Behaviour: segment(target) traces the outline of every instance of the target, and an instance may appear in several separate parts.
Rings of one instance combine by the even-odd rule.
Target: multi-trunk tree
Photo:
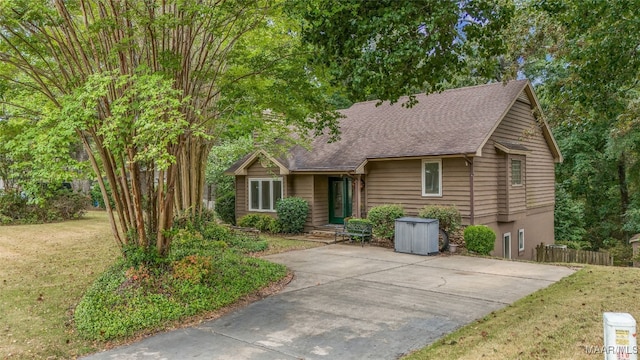
[[[71,131],[84,146],[105,200],[109,189],[113,198],[113,208],[105,201],[117,242],[155,248],[163,255],[169,250],[170,238],[167,232],[177,211],[194,216],[201,206],[205,162],[210,148],[225,136],[265,132],[278,139],[295,130],[302,137],[326,130],[337,135],[336,114],[330,110],[337,97],[326,84],[346,87],[356,100],[373,96],[385,100],[425,89],[435,90],[438,83],[455,74],[473,56],[488,58],[501,50],[501,39],[492,35],[509,13],[510,6],[499,6],[491,1],[398,1],[362,2],[250,0],[167,0],[163,1],[99,0],[5,0],[0,3],[0,64],[1,98],[52,134]],[[11,101],[35,95],[37,102]]]
[[[285,125],[295,125],[304,129],[321,129],[332,126],[335,115],[329,112],[312,73],[306,70],[296,56],[304,50],[276,1],[210,1],[34,0],[8,0],[0,3],[0,61],[4,64],[0,76],[6,85],[5,99],[13,94],[31,92],[46,100],[47,104],[7,102],[19,109],[27,108],[39,124],[47,123],[52,132],[72,130],[84,145],[104,197],[108,186],[113,195],[114,209],[106,203],[114,235],[120,244],[133,243],[147,248],[154,244],[161,255],[167,252],[170,240],[166,231],[171,227],[176,210],[193,214],[200,210],[204,177],[204,166],[211,145],[235,116],[260,120],[262,112],[268,108],[283,115]],[[287,78],[296,78],[292,83],[283,84]]]

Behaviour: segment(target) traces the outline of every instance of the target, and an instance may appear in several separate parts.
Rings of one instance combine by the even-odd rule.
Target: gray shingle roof
[[[350,108],[341,111],[346,117],[340,121],[341,141],[327,144],[328,136],[321,136],[313,140],[310,151],[302,148],[293,148],[287,160],[281,162],[291,171],[323,171],[335,170],[339,171],[354,170],[367,159],[468,154],[475,154],[483,145],[527,84],[527,80],[516,80],[505,84],[498,83],[448,90],[441,93],[416,95],[418,103],[410,109],[400,106],[407,98],[401,98],[394,106],[386,102],[376,107],[377,100],[353,104]]]

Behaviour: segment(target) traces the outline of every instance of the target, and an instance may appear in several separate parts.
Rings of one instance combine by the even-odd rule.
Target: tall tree
[[[638,146],[634,139],[638,139],[640,131],[636,109],[640,83],[640,56],[638,45],[640,34],[640,20],[635,13],[640,4],[638,0],[607,1],[519,1],[515,18],[510,27],[511,56],[507,58],[514,75],[518,71],[533,79],[549,120],[558,136],[560,145],[565,156],[565,163],[558,167],[558,180],[569,196],[585,204],[585,224],[589,229],[587,236],[596,248],[628,238],[623,229],[624,215],[640,207],[639,181],[636,170],[639,165]]]
[[[304,49],[277,1],[265,0],[188,1],[60,0],[8,0],[0,3],[0,77],[16,91],[36,93],[45,97],[52,106],[45,114],[37,104],[17,103],[5,98],[10,105],[29,108],[39,120],[46,118],[61,129],[70,129],[82,140],[105,199],[109,183],[116,208],[106,205],[117,242],[149,247],[154,244],[161,254],[167,253],[170,241],[165,231],[171,227],[175,211],[197,212],[201,205],[205,161],[212,143],[237,114],[260,121],[263,110],[269,108],[283,116],[285,126],[317,130],[331,127],[337,115],[330,112],[314,74],[305,69],[299,55]]]
[[[338,2],[330,0],[319,0],[306,2],[296,2],[295,10],[304,18],[303,31],[304,39],[321,49],[315,63],[327,66],[334,81],[348,89],[352,100],[374,99],[396,101],[400,96],[440,90],[443,83],[450,82],[462,72],[472,68],[473,75],[489,79],[497,77],[500,69],[495,57],[505,51],[502,30],[512,16],[513,8],[509,1],[490,1],[390,0],[370,1],[346,0]],[[410,97],[409,106],[416,99]]]
[[[509,15],[511,7],[498,5],[492,1],[370,1],[204,0],[129,1],[125,0],[6,0],[0,3],[0,78],[11,84],[12,90],[42,94],[52,105],[45,115],[32,108],[37,118],[48,118],[53,124],[73,130],[83,143],[105,198],[107,183],[112,191],[115,207],[106,206],[117,241],[148,247],[155,241],[159,253],[167,253],[170,241],[165,230],[170,229],[175,210],[195,214],[200,207],[206,157],[210,148],[221,136],[262,130],[284,135],[294,127],[302,135],[328,130],[336,136],[336,113],[330,111],[336,96],[325,86],[331,78],[338,87],[346,86],[354,100],[370,97],[395,101],[399,96],[423,90],[436,91],[436,85],[454,74],[473,57],[490,59],[502,49],[503,42],[495,34]],[[497,68],[485,65],[477,70],[490,73]],[[33,108],[30,103],[12,105]],[[267,109],[278,116],[267,116]]]

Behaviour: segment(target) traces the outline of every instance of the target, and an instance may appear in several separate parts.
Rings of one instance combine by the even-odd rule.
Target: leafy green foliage
[[[367,215],[367,219],[370,220],[373,226],[373,235],[379,238],[393,240],[395,232],[395,220],[405,215],[403,207],[397,204],[387,204],[374,207],[370,209]]]
[[[235,207],[236,203],[235,202],[236,198],[234,192],[228,192],[224,194],[217,197],[216,196],[215,211],[220,220],[224,222],[232,225],[236,225]]]
[[[513,77],[517,72],[535,80],[536,89],[547,120],[552,127],[565,161],[556,167],[556,178],[559,185],[556,206],[556,239],[575,242],[588,241],[594,250],[624,243],[633,232],[627,221],[631,219],[628,215],[640,208],[638,197],[640,186],[640,135],[638,117],[640,61],[636,53],[640,32],[633,8],[638,5],[637,1],[595,2],[569,1],[524,1],[517,6],[516,19],[510,24],[511,50],[508,61],[514,68]]]
[[[585,229],[584,216],[585,213],[584,204],[571,198],[568,192],[562,186],[556,186],[556,199],[554,217],[555,226],[554,231],[556,242],[561,241],[565,241],[573,243],[579,243],[583,241],[587,232]]]
[[[419,211],[418,216],[422,218],[439,219],[439,228],[449,234],[456,232],[461,227],[461,215],[458,209],[453,205],[448,206],[444,205],[427,205]]]
[[[412,94],[426,88],[433,92],[438,84],[453,77],[472,59],[486,59],[490,64],[492,55],[502,53],[504,44],[501,37],[497,35],[508,22],[513,10],[511,5],[490,1],[470,1],[448,2],[432,0],[408,1],[370,1],[348,0],[338,2],[330,0],[309,2],[290,1],[291,11],[300,13],[304,20],[303,39],[318,49],[314,54],[316,64],[321,64],[328,67],[336,81],[345,85],[354,100],[373,98],[395,102],[399,96]],[[488,77],[494,76],[498,67],[496,63],[476,67]]]
[[[159,329],[172,322],[228,305],[286,275],[286,267],[262,260],[243,256],[242,252],[254,252],[266,249],[266,241],[232,233],[229,229],[214,223],[185,224],[191,229],[174,229],[172,250],[166,258],[159,257],[157,252],[146,252],[137,247],[125,250],[127,257],[108,270],[92,285],[76,308],[75,321],[78,331],[83,337],[93,340],[109,340],[132,336],[140,332]]]
[[[82,3],[61,1],[54,6],[36,0],[2,2],[0,14],[0,97],[13,111],[24,110],[23,119],[48,125],[57,145],[81,144],[89,158],[96,177],[109,183],[116,205],[111,220],[120,224],[112,228],[118,244],[134,243],[145,248],[155,243],[160,254],[168,255],[174,209],[197,214],[202,206],[203,162],[212,146],[226,139],[257,133],[263,147],[302,142],[310,135],[327,131],[336,136],[338,113],[332,111],[331,93],[322,70],[309,66],[307,59],[310,49],[301,41],[299,20],[283,12],[282,1],[222,2],[169,0],[161,3],[132,1],[115,5],[103,0]],[[34,144],[43,150],[39,161],[44,165],[61,163],[69,157],[46,151],[49,145],[46,133],[33,130],[33,138],[41,141],[20,141],[21,154],[29,154],[28,148]],[[38,166],[25,162],[31,171],[49,174]],[[57,151],[65,146],[50,146]],[[265,116],[269,108],[274,116]],[[290,136],[293,130],[302,136]],[[61,172],[50,172],[60,178]],[[70,172],[72,167],[59,167]],[[177,17],[180,21],[166,21]]]
[[[264,214],[257,214],[248,214],[244,216],[238,220],[238,225],[242,227],[246,227],[253,228],[257,229],[261,231],[271,231],[271,229],[275,229],[278,227],[274,223],[278,222],[274,217]]]
[[[46,198],[41,198],[38,203],[30,202],[26,195],[18,193],[14,191],[4,192],[0,194],[0,215],[3,219],[0,223],[7,224],[30,224],[51,222],[78,219],[84,216],[89,205],[89,198],[83,194],[69,190],[65,188],[61,188],[55,191],[49,191],[50,195]]]
[[[276,210],[278,218],[278,222],[280,225],[280,230],[284,233],[302,233],[304,229],[304,225],[309,211],[309,203],[304,199],[296,197],[287,197],[279,200],[276,204]]]
[[[489,255],[494,249],[496,238],[495,232],[490,228],[484,225],[472,225],[466,227],[464,231],[464,238],[467,249],[473,252],[484,255]]]

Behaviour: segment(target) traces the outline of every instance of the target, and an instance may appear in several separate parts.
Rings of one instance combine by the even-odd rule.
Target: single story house
[[[340,120],[341,140],[329,144],[327,135],[313,139],[310,150],[294,147],[287,156],[277,157],[258,151],[237,162],[226,173],[235,175],[237,219],[249,213],[266,213],[275,215],[274,204],[281,197],[297,196],[308,200],[311,208],[304,229],[309,230],[329,224],[340,223],[348,216],[365,217],[371,207],[384,204],[401,204],[409,215],[416,215],[421,208],[429,204],[455,205],[462,214],[464,224],[483,224],[495,229],[497,236],[494,255],[510,258],[530,258],[536,243],[554,243],[555,163],[562,162],[562,156],[548,125],[542,116],[537,98],[528,79],[448,90],[428,95],[416,95],[418,103],[409,109],[400,105],[408,99],[402,98],[394,105],[372,101],[357,103],[340,112],[346,117]]]

